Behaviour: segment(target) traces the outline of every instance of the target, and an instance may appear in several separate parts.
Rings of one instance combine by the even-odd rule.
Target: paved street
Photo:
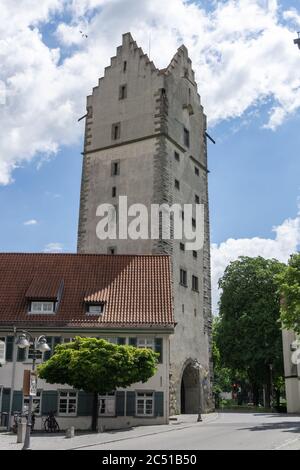
[[[53,449],[128,450],[142,449],[146,450],[155,449],[185,450],[248,449],[300,450],[300,417],[274,414],[230,413],[221,413],[205,416],[202,423],[196,423],[196,416],[181,416],[169,425],[162,426],[138,427],[130,430],[109,432],[101,434],[89,434],[79,435],[72,439],[67,439],[62,435],[53,436],[49,435],[40,436],[32,435],[32,449]],[[19,449],[23,446],[16,443],[16,436],[1,433],[0,438],[0,449]]]

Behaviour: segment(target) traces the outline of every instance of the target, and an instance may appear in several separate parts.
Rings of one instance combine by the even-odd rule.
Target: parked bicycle
[[[60,430],[59,426],[55,418],[55,412],[51,411],[50,411],[47,417],[44,422],[44,430],[47,432],[59,432]]]

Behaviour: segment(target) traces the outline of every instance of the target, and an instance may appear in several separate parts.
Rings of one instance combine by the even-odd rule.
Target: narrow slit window
[[[190,146],[190,134],[188,129],[184,128],[184,145],[189,148]]]
[[[125,100],[123,99],[127,98],[127,86],[126,84],[119,86],[119,99],[121,100]]]
[[[120,123],[114,123],[112,126],[112,140],[118,140],[120,137],[121,126]]]

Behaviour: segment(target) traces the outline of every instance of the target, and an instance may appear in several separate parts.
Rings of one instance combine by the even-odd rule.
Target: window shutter
[[[163,362],[163,339],[161,338],[155,338],[155,352],[160,354],[159,355],[158,362],[161,363]]]
[[[26,358],[26,354],[27,348],[17,348],[17,361],[20,362],[24,362]]]
[[[53,344],[52,355],[55,353],[55,347],[59,344],[61,343],[61,337],[54,337]]]
[[[116,391],[116,416],[124,416],[125,412],[125,392],[123,391]]]
[[[135,346],[136,348],[137,344],[137,338],[135,337],[129,337],[129,345],[131,346]]]
[[[136,396],[135,392],[128,391],[126,395],[126,416],[135,416],[136,412],[135,413],[136,403]]]
[[[42,396],[42,415],[48,415],[50,411],[57,412],[58,402],[58,396],[57,391],[43,391]]]
[[[2,398],[2,413],[7,412],[5,413],[9,412],[10,393],[10,389],[9,388],[5,388],[3,389]]]
[[[93,393],[88,393],[83,391],[79,391],[78,394],[78,398],[77,415],[80,416],[92,416],[93,404]]]
[[[14,337],[15,336],[7,336],[6,341],[6,361],[12,361],[13,357],[14,338]]]
[[[164,416],[164,393],[162,392],[155,392],[154,397],[154,412],[155,416]]]
[[[6,357],[6,347],[5,338],[0,338],[0,365],[4,363],[5,363]]]
[[[118,337],[117,340],[117,344],[120,345],[125,345],[126,343],[126,338],[124,337]]]
[[[23,395],[22,391],[14,391],[13,395],[12,412],[20,412],[22,411]]]

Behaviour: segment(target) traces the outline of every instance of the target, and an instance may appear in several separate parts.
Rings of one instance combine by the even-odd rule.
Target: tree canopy
[[[281,319],[283,327],[287,329],[291,329],[300,335],[300,253],[292,255],[288,263],[288,266],[277,276],[279,291],[281,298]]]
[[[254,258],[246,257],[240,257],[239,259],[229,264],[219,282],[219,286],[222,290],[220,301],[220,324],[218,325],[216,341],[219,349],[223,366],[246,373],[250,381],[256,388],[264,384],[269,384],[270,378],[270,366],[271,364],[274,376],[282,374],[283,367],[281,330],[280,319],[280,297],[275,278],[284,269],[284,265],[275,260],[267,260],[261,257]]]

